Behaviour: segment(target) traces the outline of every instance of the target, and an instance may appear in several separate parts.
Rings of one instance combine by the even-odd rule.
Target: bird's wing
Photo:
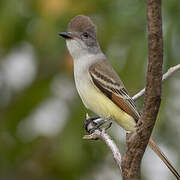
[[[99,60],[98,62],[90,66],[89,71],[89,73],[92,79],[92,81],[97,88],[110,99],[120,108],[133,117],[136,121],[139,119],[140,115],[133,100],[129,95],[119,77],[115,71],[113,69],[110,63],[106,60]]]

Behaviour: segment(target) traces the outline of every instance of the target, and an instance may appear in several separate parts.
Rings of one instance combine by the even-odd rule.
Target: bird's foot
[[[100,129],[101,126],[105,124],[105,123],[111,119],[112,118],[106,118],[106,119],[96,116],[98,117],[89,117],[87,113],[86,115],[86,120],[85,120],[83,125],[86,131],[90,134],[92,134],[96,129]]]

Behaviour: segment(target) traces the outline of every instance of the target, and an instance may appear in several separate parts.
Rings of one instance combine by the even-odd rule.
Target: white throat
[[[82,56],[86,56],[88,53],[87,47],[85,45],[82,41],[78,40],[70,39],[72,40],[66,40],[66,44],[68,49],[70,53],[73,58],[73,59],[77,59],[81,57]]]
[[[71,39],[73,40],[66,40],[66,44],[68,49],[70,53],[73,58],[74,62],[74,70],[76,71],[78,70],[83,71],[88,70],[90,66],[99,60],[105,59],[105,55],[100,51],[98,54],[90,53],[88,50],[87,46],[80,40],[75,40]]]

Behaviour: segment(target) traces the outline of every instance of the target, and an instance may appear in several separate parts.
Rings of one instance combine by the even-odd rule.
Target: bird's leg
[[[111,119],[109,118],[105,118],[107,119],[98,116],[94,117],[89,117],[87,113],[86,116],[86,120],[85,120],[83,125],[85,129],[89,134],[93,133],[96,129],[98,129],[104,124]]]
[[[93,121],[101,117],[98,116],[94,117],[90,117],[87,115],[86,114],[86,118],[83,124],[84,127],[87,132],[89,132],[90,127],[88,126],[92,123],[95,127],[96,123]]]

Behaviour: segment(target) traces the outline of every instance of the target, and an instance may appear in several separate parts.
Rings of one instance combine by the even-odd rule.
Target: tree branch
[[[172,75],[172,73],[176,72],[179,68],[180,70],[180,64],[177,65],[172,67],[168,69],[168,70],[163,76],[162,81],[166,80],[168,77]],[[132,99],[135,101],[143,95],[144,95],[145,91],[145,88],[143,89],[133,96]]]
[[[105,142],[105,143],[112,153],[113,157],[117,164],[120,170],[121,170],[121,155],[119,150],[117,146],[108,134],[106,133],[107,129],[109,129],[111,127],[112,123],[110,123],[104,128],[96,128],[91,134],[87,135],[84,136],[83,139],[93,140],[97,140],[99,139]],[[89,123],[87,128],[88,128],[87,130],[88,132],[92,130],[93,128],[94,130],[95,125],[93,121]],[[88,114],[86,114],[86,121],[89,117]],[[105,120],[100,119],[103,121]]]
[[[148,51],[149,49],[148,58],[148,66],[146,82],[146,86],[144,102],[143,107],[143,112],[137,124],[137,129],[135,133],[127,135],[127,149],[122,159],[122,172],[124,180],[139,180],[141,176],[140,170],[141,162],[144,153],[148,143],[155,123],[159,108],[161,100],[162,69],[163,59],[163,51],[162,28],[161,5],[161,0],[146,0],[147,8],[147,12],[148,34]]]

